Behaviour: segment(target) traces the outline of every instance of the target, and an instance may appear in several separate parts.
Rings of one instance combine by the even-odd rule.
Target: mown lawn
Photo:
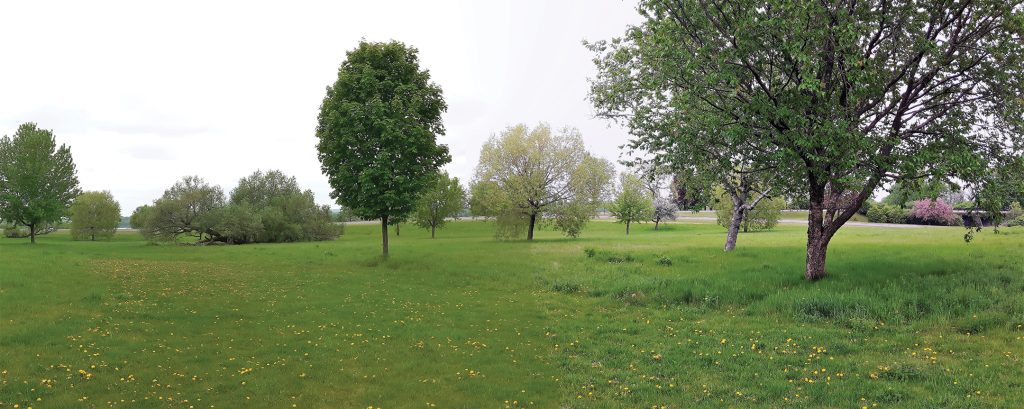
[[[658,232],[643,224],[626,237],[620,224],[593,222],[578,240],[543,230],[535,243],[494,241],[489,223],[459,221],[429,240],[429,233],[404,225],[401,237],[393,237],[391,259],[380,261],[377,225],[349,226],[347,234],[335,242],[201,247],[146,244],[137,234],[120,234],[111,242],[74,242],[64,233],[43,236],[35,247],[22,240],[0,238],[0,408],[146,407],[297,407],[301,408],[558,407],[807,407],[1024,407],[1024,229],[987,230],[965,245],[962,228],[891,229],[848,226],[833,240],[828,279],[813,284],[802,281],[803,227],[782,224],[775,232],[741,234],[737,252],[722,254],[723,229],[710,223],[678,223]]]

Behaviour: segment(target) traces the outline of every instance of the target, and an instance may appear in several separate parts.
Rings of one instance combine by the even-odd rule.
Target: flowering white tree
[[[660,197],[653,200],[653,215],[652,220],[655,224],[655,230],[657,230],[661,221],[674,221],[677,217],[678,206],[671,200],[667,198],[660,198]]]

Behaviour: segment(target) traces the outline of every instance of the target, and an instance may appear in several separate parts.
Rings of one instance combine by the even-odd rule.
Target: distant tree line
[[[329,207],[316,204],[311,190],[302,190],[294,177],[286,176],[281,171],[272,170],[267,172],[258,171],[240,180],[227,198],[220,187],[211,185],[198,176],[186,176],[168,189],[150,205],[141,206],[134,211],[130,219],[132,227],[140,228],[144,237],[152,241],[175,241],[182,237],[192,237],[201,243],[219,243],[238,244],[264,242],[289,242],[331,240],[342,234],[342,225],[335,224]]]

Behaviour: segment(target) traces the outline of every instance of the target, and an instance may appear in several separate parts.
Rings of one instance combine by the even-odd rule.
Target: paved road
[[[847,222],[844,226],[873,227],[906,228],[943,227],[941,226],[930,226],[907,224],[870,223],[862,222]],[[689,216],[690,217],[685,216],[677,218],[677,222],[680,221],[694,220],[715,222],[717,219],[713,217]],[[808,221],[807,220],[785,219],[780,219],[779,223],[807,225]]]
[[[870,223],[860,222],[846,222],[843,226],[887,228],[913,228],[942,227],[940,226],[929,226],[905,224]],[[692,216],[681,216],[675,222],[695,221],[708,222],[714,222],[718,220],[714,217]],[[808,220],[784,219],[780,219],[779,223],[806,225]],[[347,222],[346,224],[358,225],[373,224],[379,224],[379,221],[359,221]],[[599,216],[593,220],[604,221],[612,221],[615,219],[605,216]],[[462,217],[458,220],[474,220],[473,218],[466,217]],[[476,218],[475,220],[484,220],[481,218]]]

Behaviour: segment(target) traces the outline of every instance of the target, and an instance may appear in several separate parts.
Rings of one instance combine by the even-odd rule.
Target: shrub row
[[[903,209],[895,205],[872,203],[866,211],[866,215],[871,222],[877,223],[910,224],[952,226],[963,225],[963,220],[959,215],[955,214],[952,207],[941,199],[931,200],[915,200],[911,209]]]

